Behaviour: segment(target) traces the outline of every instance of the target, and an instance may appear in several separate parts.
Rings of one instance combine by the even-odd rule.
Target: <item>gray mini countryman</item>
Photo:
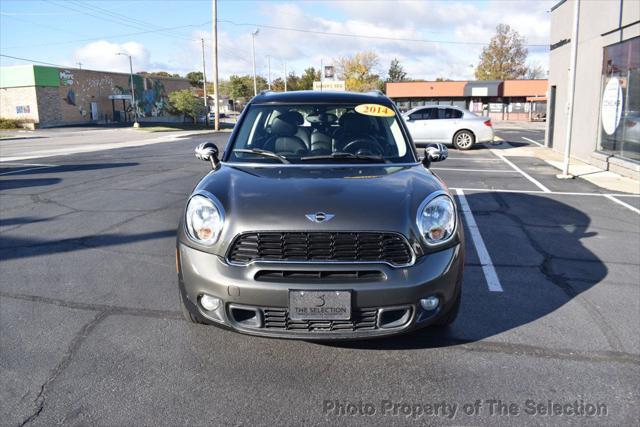
[[[253,98],[243,111],[221,156],[213,143],[204,143],[196,148],[196,158],[210,162],[213,169],[196,186],[188,200],[178,228],[177,255],[180,301],[185,318],[191,322],[218,325],[248,334],[312,340],[347,340],[401,334],[431,325],[446,326],[455,320],[460,305],[464,249],[463,229],[454,200],[442,180],[428,169],[431,162],[445,160],[448,148],[440,144],[428,146],[421,161],[396,105],[380,93],[303,92],[263,93]]]

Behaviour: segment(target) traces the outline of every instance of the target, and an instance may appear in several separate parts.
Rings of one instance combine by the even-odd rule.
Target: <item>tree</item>
[[[236,75],[231,75],[229,81],[229,95],[233,100],[243,102],[248,100],[254,96],[253,76],[247,75],[240,76]],[[268,86],[265,78],[257,75],[257,88],[258,92],[267,89]]]
[[[202,101],[194,95],[189,89],[173,92],[169,94],[169,104],[171,105],[172,109],[194,119],[194,123],[196,123],[198,118],[204,111],[204,107]]]
[[[438,77],[434,80],[437,82],[440,82],[451,81],[453,80],[446,78],[442,77]]]
[[[398,59],[394,58],[391,62],[388,72],[387,82],[398,82],[406,80],[407,73],[404,70]]]
[[[171,73],[164,71],[151,72],[141,71],[136,74],[148,77],[163,77],[178,78],[182,77],[177,73]]]
[[[321,77],[320,69],[316,71],[314,67],[310,67],[305,69],[302,75],[299,80],[299,84],[297,89],[291,89],[294,90],[313,90],[313,81],[320,81]]]
[[[283,92],[284,90],[284,81],[285,80],[280,77],[276,77],[278,78],[273,79],[271,83],[271,87],[273,91],[278,92]]]
[[[526,67],[526,73],[524,77],[524,78],[529,79],[541,79],[546,78],[547,73],[546,72],[542,66],[538,64],[533,64]]]
[[[204,76],[202,72],[200,71],[193,71],[186,74],[186,78],[190,81],[190,83],[193,87],[197,87],[202,88],[203,86]]]
[[[381,89],[384,85],[376,71],[379,64],[379,58],[375,52],[357,52],[353,57],[342,57],[337,62],[338,74],[340,78],[345,81],[346,89],[352,91],[364,92],[376,89]]]
[[[524,44],[524,38],[520,36],[518,32],[512,29],[509,25],[503,24],[499,24],[496,28],[496,33],[490,41],[489,45],[484,48],[480,56],[480,61],[475,71],[475,77],[479,80],[502,80],[522,78],[526,73],[525,61],[528,53],[528,51]]]

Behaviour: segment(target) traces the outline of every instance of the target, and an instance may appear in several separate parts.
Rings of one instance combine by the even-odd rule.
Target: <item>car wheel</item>
[[[465,130],[461,130],[456,133],[453,138],[453,144],[457,149],[464,150],[468,150],[472,148],[475,142],[475,137],[472,132]]]
[[[433,326],[445,327],[453,323],[457,317],[459,310],[461,302],[461,291],[459,291],[457,296],[452,306],[445,313],[441,314],[439,318],[433,323]]]
[[[191,311],[196,309],[190,301],[189,302],[180,290],[179,292],[179,299],[182,313],[184,318],[188,321],[192,323],[199,324],[206,324],[206,322],[202,320],[199,315]]]

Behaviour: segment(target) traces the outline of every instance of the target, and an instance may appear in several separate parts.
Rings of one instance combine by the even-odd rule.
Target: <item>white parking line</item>
[[[491,292],[502,292],[503,290],[490,256],[485,245],[475,219],[464,194],[463,190],[457,189],[456,191],[466,223],[471,235],[471,239],[474,245],[479,258],[488,287]]]
[[[454,160],[475,161],[491,161],[498,162],[502,160],[493,158],[475,157],[453,157],[449,156],[448,158],[447,156],[447,160]]]
[[[477,172],[494,173],[492,172],[501,173],[518,173],[517,171],[511,170],[506,170],[500,169],[502,170],[488,169],[473,169],[445,168],[434,168],[432,167],[429,169],[434,170],[448,171],[467,172]]]
[[[29,171],[30,171],[55,167],[55,165],[49,165],[45,166],[41,166],[23,169],[20,169],[7,172],[0,173],[0,176],[4,175],[8,175],[18,173]]]
[[[637,208],[627,203],[617,199],[614,196],[610,195],[606,195],[605,197],[626,208],[638,214],[640,214],[640,209]]]
[[[539,147],[544,147],[544,144],[540,144],[538,141],[534,141],[534,140],[525,136],[523,136],[522,139],[524,139],[526,141],[533,142],[535,144],[541,146]]]
[[[597,196],[604,197],[608,196],[621,197],[640,198],[640,194],[611,193],[598,193],[576,192],[565,192],[551,191],[547,192],[538,190],[518,190],[506,189],[484,188],[470,188],[450,187],[450,190],[458,190],[478,192],[498,192],[522,194],[539,194],[558,195],[581,196]]]
[[[495,150],[491,149],[490,151],[501,159],[531,182],[534,184],[544,192],[548,193],[552,192],[548,188],[532,177],[517,166],[503,155]]]

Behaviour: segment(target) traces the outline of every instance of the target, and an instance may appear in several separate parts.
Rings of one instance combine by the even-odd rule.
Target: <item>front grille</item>
[[[327,271],[321,270],[317,271],[283,270],[260,270],[255,274],[254,279],[258,281],[273,282],[319,283],[324,283],[335,282],[339,283],[347,281],[349,282],[360,281],[377,281],[382,280],[386,277],[382,272],[370,270],[358,271]]]
[[[377,329],[377,309],[365,309],[352,312],[352,320],[290,320],[287,309],[263,309],[264,323],[264,328],[266,329],[297,332],[346,331],[372,330]]]
[[[256,260],[275,261],[332,261],[355,262],[385,262],[395,266],[411,264],[412,256],[411,248],[407,242],[401,235],[393,233],[354,232],[256,232],[239,235],[230,246],[227,257],[230,262],[245,264]]]

